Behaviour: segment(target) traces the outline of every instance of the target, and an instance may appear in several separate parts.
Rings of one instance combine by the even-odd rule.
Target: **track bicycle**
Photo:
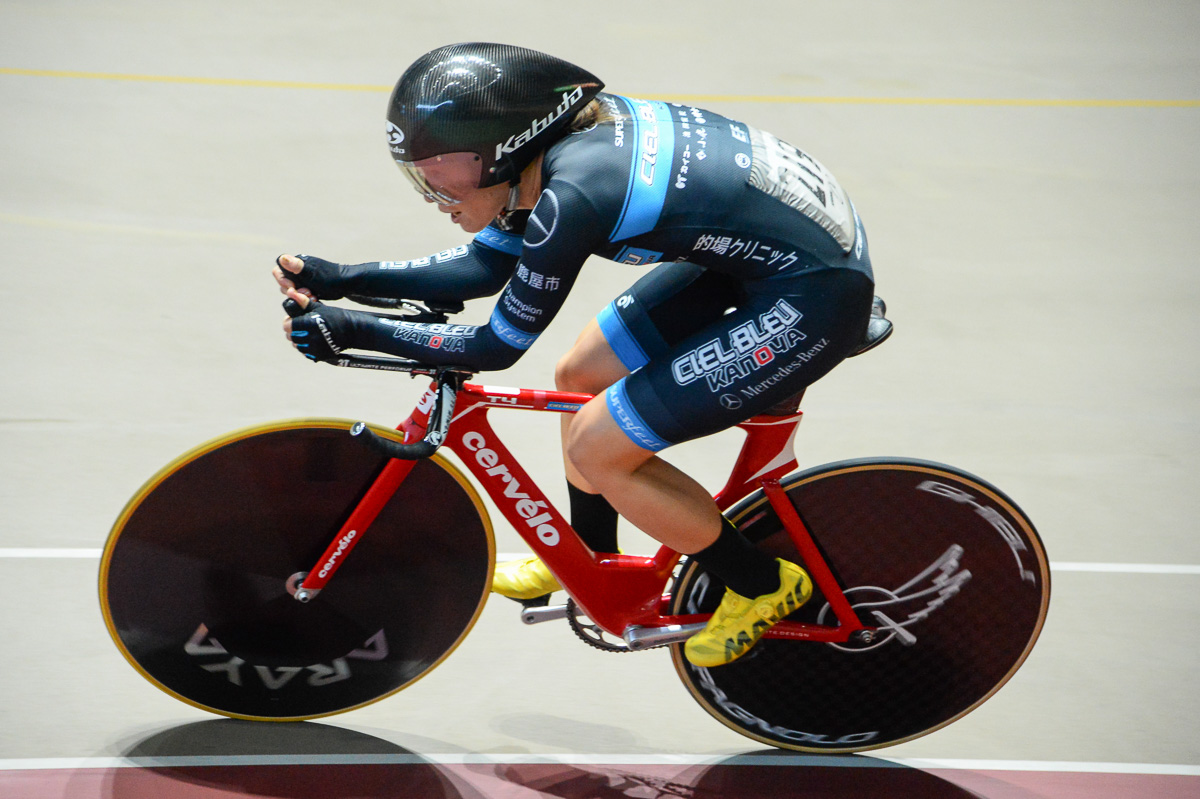
[[[816,586],[810,602],[774,627],[743,659],[717,668],[696,668],[683,657],[682,644],[716,609],[725,587],[696,563],[663,546],[651,557],[590,551],[493,430],[487,418],[492,410],[576,413],[591,395],[478,385],[466,371],[380,356],[342,355],[338,364],[431,378],[411,415],[394,430],[334,419],[281,421],[231,433],[184,454],[149,480],[120,513],[102,553],[99,593],[105,622],[122,655],[151,683],[188,704],[225,716],[258,720],[306,720],[352,710],[396,693],[430,672],[458,646],[477,621],[489,593],[495,558],[493,531],[478,485],[565,588],[564,604],[524,603],[521,619],[530,624],[564,620],[585,642],[611,653],[669,647],[677,675],[704,710],[734,731],[771,746],[809,752],[855,752],[897,744],[939,729],[980,706],[1009,680],[1033,648],[1047,616],[1050,588],[1047,556],[1033,524],[1011,499],[989,483],[952,466],[904,458],[861,458],[798,471],[792,447],[800,419],[799,398],[739,425],[746,436],[716,503],[759,548],[803,565]],[[446,320],[446,308],[417,306],[419,319]],[[471,477],[438,451],[453,451]]]

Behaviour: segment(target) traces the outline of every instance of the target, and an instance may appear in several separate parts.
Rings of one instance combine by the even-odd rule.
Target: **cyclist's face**
[[[451,153],[411,163],[400,163],[401,169],[420,194],[429,202],[438,204],[440,210],[451,215],[452,221],[472,233],[482,230],[504,209],[509,188],[505,185],[479,189],[481,161],[475,153]]]
[[[491,187],[464,189],[455,195],[457,202],[453,204],[438,204],[439,211],[450,214],[451,222],[459,225],[465,232],[476,233],[482,230],[505,209],[510,189],[506,183]],[[432,197],[426,197],[427,202],[436,202]]]

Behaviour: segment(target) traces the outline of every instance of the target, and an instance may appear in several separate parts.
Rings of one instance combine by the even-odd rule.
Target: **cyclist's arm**
[[[503,370],[516,362],[547,327],[561,307],[592,247],[603,239],[602,226],[590,204],[574,187],[552,183],[543,194],[529,221],[520,260],[486,325],[445,325],[397,321],[366,313],[319,306],[317,310],[295,320],[293,338],[303,353],[324,361],[341,349],[369,349],[424,362],[462,366],[475,371]],[[321,315],[321,323],[310,318]]]
[[[308,288],[320,299],[339,299],[348,295],[434,301],[466,300],[495,294],[513,274],[520,254],[521,236],[490,227],[479,233],[471,243],[424,257],[405,261],[378,261],[350,265],[333,263],[313,256],[297,256],[306,264],[299,275],[287,272],[284,276],[299,288]]]

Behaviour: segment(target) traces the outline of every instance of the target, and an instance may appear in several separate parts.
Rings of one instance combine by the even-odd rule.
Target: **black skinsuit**
[[[371,263],[342,268],[346,293],[437,300],[483,297],[504,286],[488,325],[428,325],[381,319],[369,314],[340,315],[339,345],[376,350],[425,362],[460,365],[476,371],[506,369],[528,349],[560,309],[584,262],[593,254],[624,264],[662,264],[600,313],[601,328],[619,358],[634,373],[608,391],[609,409],[635,443],[652,450],[729,427],[796,393],[831,369],[860,343],[870,311],[873,278],[864,232],[851,203],[830,173],[808,155],[766,133],[700,108],[602,94],[598,98],[616,118],[566,136],[547,149],[542,167],[542,193],[535,208],[509,232],[490,225],[470,245],[412,261]]]

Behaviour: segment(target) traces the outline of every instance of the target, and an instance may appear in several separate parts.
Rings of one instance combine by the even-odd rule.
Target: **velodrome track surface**
[[[1200,626],[1198,359],[1194,336],[1200,242],[1200,63],[1194,47],[1200,8],[1189,2],[766,3],[454,3],[92,3],[51,1],[0,4],[0,265],[6,299],[0,376],[0,795],[19,797],[415,796],[560,797],[1179,797],[1200,795],[1200,696],[1193,676]],[[106,636],[95,593],[99,547],[125,501],[157,468],[206,438],[278,418],[332,416],[398,423],[421,388],[407,379],[309,365],[286,345],[269,265],[278,252],[307,252],[346,262],[417,257],[466,241],[397,176],[383,144],[383,109],[392,81],[418,55],[436,45],[475,38],[546,49],[596,71],[616,93],[689,102],[752,122],[816,154],[846,185],[868,229],[879,287],[898,331],[882,349],[844,365],[810,391],[797,448],[801,466],[866,455],[903,455],[953,463],[999,484],[1035,519],[1053,561],[1054,595],[1044,636],[1021,672],[984,707],[936,734],[867,756],[824,758],[769,752],[713,722],[685,692],[662,651],[615,658],[581,645],[564,625],[521,626],[510,602],[490,602],[470,637],[439,670],[398,696],[352,713],[301,725],[260,725],[216,719],[160,693],[134,673]],[[558,319],[519,365],[484,382],[548,388],[554,363],[583,323],[642,273],[594,259]],[[513,413],[497,425],[555,501],[564,498],[552,423]],[[706,482],[717,482],[737,440],[723,434],[675,455]],[[518,536],[494,513],[500,551],[521,552]],[[463,318],[483,321],[492,304],[476,301]],[[645,538],[626,530],[626,549],[649,552]]]

